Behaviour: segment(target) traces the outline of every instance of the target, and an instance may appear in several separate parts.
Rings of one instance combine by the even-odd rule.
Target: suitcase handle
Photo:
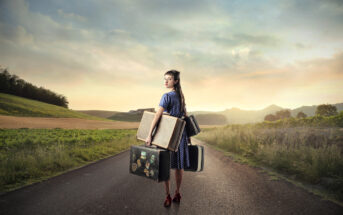
[[[150,144],[152,145],[148,145],[144,144],[145,147],[152,148],[158,148],[158,146],[154,145]]]
[[[188,142],[188,139],[187,141],[187,145],[193,145],[191,142],[191,141]],[[189,140],[191,140],[189,136],[188,138]]]

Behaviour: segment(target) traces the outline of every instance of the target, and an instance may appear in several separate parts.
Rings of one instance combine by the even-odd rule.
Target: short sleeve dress
[[[187,142],[188,135],[187,134],[186,129],[184,129],[177,152],[171,151],[171,168],[174,169],[183,169],[190,166],[189,152]],[[168,112],[171,116],[179,117],[180,118],[184,115],[184,111],[180,111],[180,105],[181,105],[179,100],[178,93],[175,91],[171,91],[162,95],[159,105],[160,106],[164,108],[164,112]]]

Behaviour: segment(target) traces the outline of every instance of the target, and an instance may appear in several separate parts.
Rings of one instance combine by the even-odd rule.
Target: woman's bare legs
[[[165,186],[166,195],[169,195],[170,193],[170,180],[167,181],[166,180],[164,184]]]
[[[181,169],[175,169],[175,176],[177,188],[176,189],[176,193],[179,193],[180,188],[182,181],[183,171],[185,170]],[[166,195],[170,194],[170,180],[166,181],[164,181]]]
[[[175,169],[175,173],[176,183],[177,187],[175,193],[179,193],[180,188],[182,180],[183,173],[183,169]]]
[[[170,195],[169,188],[170,180],[166,180],[168,181],[165,181],[164,186],[165,184],[166,198],[164,202],[164,206],[166,207],[169,207],[171,205],[172,199]]]

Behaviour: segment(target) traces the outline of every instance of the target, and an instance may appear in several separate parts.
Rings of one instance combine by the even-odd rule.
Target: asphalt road
[[[322,214],[343,214],[343,207],[312,194],[284,180],[274,181],[269,179],[268,174],[259,172],[257,168],[253,168],[243,164],[236,163],[221,153],[205,145],[205,167],[203,172],[184,172],[183,182],[180,190],[182,197],[180,205],[173,203],[170,208],[164,208],[163,203],[165,198],[164,183],[160,183],[138,176],[129,173],[129,150],[117,155],[69,172],[39,183],[34,184],[0,196],[0,214],[47,214],[51,215],[56,214],[254,214],[272,215],[281,214],[307,214],[311,215]],[[171,193],[174,194],[175,186],[174,170],[171,170]],[[193,144],[203,144],[193,139],[192,139]]]

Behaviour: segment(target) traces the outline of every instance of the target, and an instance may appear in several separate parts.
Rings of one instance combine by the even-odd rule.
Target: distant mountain
[[[219,114],[224,114],[227,119],[227,123],[230,124],[240,124],[249,123],[262,122],[267,114],[274,114],[278,111],[280,110],[287,109],[273,104],[261,110],[242,110],[238,108],[225,109],[227,110],[220,112],[216,112]],[[314,116],[318,105],[314,105],[310,106],[304,106],[297,108],[293,109],[289,109],[291,112],[291,116],[296,117],[296,116],[300,111],[304,112],[307,116]],[[343,103],[338,103],[336,104],[331,104],[337,107],[337,112],[339,112],[343,110]]]
[[[274,113],[277,111],[281,110],[284,108],[275,105],[271,105],[261,110],[242,110],[238,108],[235,107],[230,109],[226,109],[225,111],[219,112],[217,113],[224,115],[227,119],[227,123],[230,124],[240,124],[257,122],[262,121],[267,114]]]
[[[95,116],[102,117],[113,120],[121,121],[136,122],[140,122],[141,119],[143,115],[143,112],[146,111],[155,112],[155,109],[153,108],[142,108],[144,109],[131,110],[128,112],[113,111],[97,110],[80,110],[80,112]]]
[[[193,114],[195,117],[198,123],[198,124],[205,125],[223,125],[228,123],[226,118],[225,115],[221,114],[206,113],[204,114]],[[188,113],[191,114],[193,113]]]
[[[110,119],[120,121],[138,122],[142,119],[143,113],[143,112],[118,112],[107,118]]]
[[[218,114],[218,112],[210,111],[194,111],[192,112],[188,112],[189,116],[191,114],[195,115],[204,114]]]
[[[267,108],[262,109],[262,111],[266,113],[270,113],[278,111],[284,108],[281,107],[273,104],[272,105],[265,107]]]
[[[315,114],[316,109],[318,105],[313,105],[311,106],[302,106],[298,108],[291,110],[291,114],[294,118],[298,113],[298,112],[302,111],[304,113],[308,116],[314,116]],[[332,105],[336,106],[338,112],[342,111],[343,109],[343,103],[336,103],[338,104],[334,104]]]
[[[262,122],[265,116],[269,114],[274,114],[280,110],[287,109],[276,105],[272,104],[263,109],[259,110],[244,110],[234,107],[230,109],[227,109],[223,111],[215,112],[202,111],[190,112],[192,114],[198,119],[199,117],[199,124],[240,124],[251,123]],[[313,105],[311,106],[304,106],[297,108],[293,109],[289,109],[291,112],[291,116],[296,117],[297,113],[301,111],[305,113],[308,116],[314,116],[316,109],[318,105]],[[343,103],[332,104],[336,107],[338,112],[343,111]],[[220,115],[225,116],[226,122],[221,118],[217,116]],[[211,115],[214,116],[216,117],[211,117]]]
[[[90,115],[98,117],[107,118],[108,118],[114,115],[114,114],[121,113],[118,111],[114,111],[98,110],[76,110],[76,111]]]
[[[187,114],[194,115],[200,125],[213,125],[236,124],[240,124],[262,122],[265,116],[269,114],[274,114],[280,110],[287,109],[276,105],[272,104],[263,109],[259,110],[243,110],[235,107],[221,111],[216,112],[210,111],[194,111]],[[124,121],[133,121],[140,122],[143,112],[129,112],[107,111],[99,111],[94,110],[90,111],[79,111],[91,115],[115,120]],[[304,106],[297,108],[293,109],[289,109],[291,112],[291,114],[294,118],[298,112],[302,111],[308,116],[314,116],[317,105],[310,106]],[[332,104],[337,107],[337,111],[339,112],[343,110],[343,103]]]

